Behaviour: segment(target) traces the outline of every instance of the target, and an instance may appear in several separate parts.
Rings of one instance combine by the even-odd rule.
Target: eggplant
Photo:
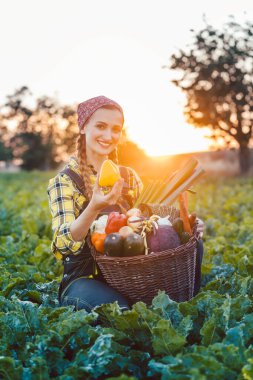
[[[175,248],[181,245],[181,242],[178,234],[172,226],[166,225],[161,225],[157,227],[159,228],[158,229],[154,229],[152,232],[147,235],[147,245],[149,249],[150,252],[158,252],[166,250]]]
[[[127,257],[130,256],[136,256],[144,254],[145,249],[143,237],[138,234],[134,232],[124,238],[123,247],[123,255]]]
[[[104,243],[104,249],[105,255],[114,257],[118,257],[122,256],[123,248],[123,244],[124,238],[118,233],[111,233],[106,236]]]

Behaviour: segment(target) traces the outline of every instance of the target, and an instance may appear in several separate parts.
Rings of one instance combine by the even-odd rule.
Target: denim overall
[[[111,293],[113,302],[115,296],[117,300],[122,300],[124,306],[127,302],[124,297],[108,286],[100,270],[92,256],[87,242],[85,242],[83,249],[78,255],[70,254],[63,258],[63,264],[64,268],[63,275],[58,292],[58,300],[61,305],[62,303],[62,298],[67,289],[79,278],[87,279],[86,286],[90,284],[89,278],[92,274],[93,282],[92,286],[96,285],[97,292],[97,296],[99,299],[99,290],[101,283],[108,287],[106,290],[107,295]],[[124,206],[127,210],[132,207],[132,199],[128,195],[129,186],[127,184],[129,180],[125,177],[129,174],[125,168],[120,166],[121,176],[125,179],[123,187],[122,194],[124,201]],[[85,192],[84,182],[80,176],[69,168],[64,169],[60,174],[67,174],[75,183],[80,191],[84,194]],[[102,215],[108,214],[113,211],[121,212],[121,209],[119,205],[115,204],[104,209],[98,216],[98,218]],[[87,207],[89,201],[86,201],[81,212]],[[103,292],[100,289],[101,297]],[[93,281],[97,279],[97,283]],[[89,309],[92,307],[88,307],[85,309]]]

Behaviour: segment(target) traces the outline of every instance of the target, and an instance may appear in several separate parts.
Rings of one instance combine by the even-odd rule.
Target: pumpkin
[[[111,187],[121,178],[119,169],[116,164],[114,164],[112,160],[111,160],[108,159],[103,162],[99,175],[99,186],[104,187]]]

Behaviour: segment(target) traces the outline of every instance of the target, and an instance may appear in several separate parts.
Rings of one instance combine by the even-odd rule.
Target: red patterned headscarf
[[[105,105],[112,105],[114,106],[121,111],[123,116],[123,111],[120,105],[114,101],[104,96],[99,96],[87,100],[79,104],[78,107],[77,111],[78,117],[78,122],[79,130],[82,130],[81,129],[84,124],[95,111]]]

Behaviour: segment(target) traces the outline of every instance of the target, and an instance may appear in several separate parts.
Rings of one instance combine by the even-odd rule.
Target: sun
[[[208,128],[196,129],[193,126],[183,123],[176,126],[165,128],[157,127],[154,134],[153,127],[147,128],[144,133],[139,130],[129,128],[128,134],[131,140],[132,140],[150,156],[161,156],[203,151],[208,151],[210,148],[210,140],[206,137],[210,135],[210,131]]]
[[[157,79],[157,86],[151,95],[147,90],[147,94],[143,95],[134,102],[134,96],[131,94],[125,103],[127,133],[130,139],[136,143],[151,156],[160,156],[209,150],[210,140],[206,136],[210,136],[210,130],[207,128],[196,128],[186,123],[183,113],[185,101],[184,94],[179,93],[178,89],[174,88],[171,84],[167,84],[165,78],[162,76]]]
[[[170,139],[168,134],[161,135],[159,139],[155,139],[150,136],[145,137],[140,143],[145,151],[149,156],[161,156],[174,154],[178,154],[201,151],[205,151],[209,150],[210,142],[205,136],[209,133],[209,130],[199,130],[195,129],[191,126],[187,125],[180,125],[172,132],[174,133],[170,135]]]

